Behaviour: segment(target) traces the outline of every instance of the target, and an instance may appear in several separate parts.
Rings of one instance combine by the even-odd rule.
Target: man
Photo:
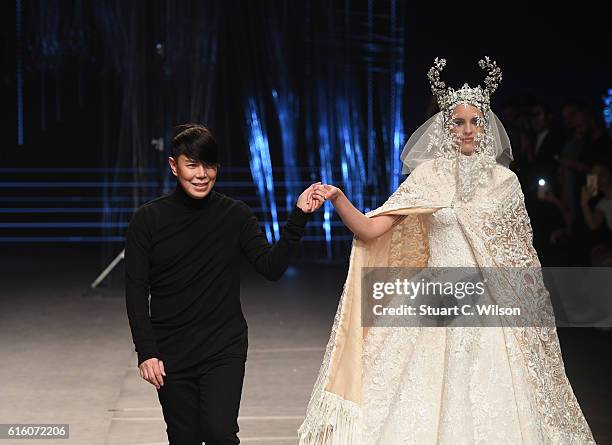
[[[544,178],[554,188],[558,188],[557,179],[559,166],[557,158],[566,142],[562,128],[554,121],[553,116],[548,106],[542,103],[537,103],[531,107],[530,120],[531,127],[534,133],[532,143],[532,152],[530,158],[530,164],[526,167],[532,171],[528,187],[532,188],[536,187],[540,178]]]
[[[596,191],[586,185],[582,187],[581,198],[581,206],[585,223],[591,232],[590,242],[591,250],[591,265],[596,266],[610,266],[612,263],[612,176],[610,168],[608,164],[598,163],[593,166],[591,171],[597,178]],[[599,197],[593,209],[591,206],[591,201],[594,191]]]
[[[251,210],[244,202],[235,200],[213,190],[218,170],[218,146],[210,131],[201,125],[187,124],[176,128],[169,165],[177,179],[176,189],[170,194],[146,203],[135,212],[128,229],[126,241],[126,305],[141,377],[156,387],[166,424],[170,444],[189,445],[193,444],[220,445],[239,444],[237,420],[247,352],[247,326],[240,305],[240,259],[243,254],[257,271],[270,280],[278,280],[285,271],[302,235],[310,213],[322,205],[312,197],[312,185],[300,195],[283,229],[280,239],[271,247]]]

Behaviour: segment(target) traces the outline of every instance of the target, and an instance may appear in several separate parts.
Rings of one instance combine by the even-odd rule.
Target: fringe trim
[[[324,390],[316,405],[309,410],[306,418],[298,430],[299,440],[299,445],[360,445],[359,429],[361,409],[356,403]]]

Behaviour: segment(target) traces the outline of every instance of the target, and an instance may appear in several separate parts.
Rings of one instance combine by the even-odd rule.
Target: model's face
[[[218,167],[215,165],[205,165],[198,161],[189,158],[182,153],[176,160],[170,156],[168,160],[173,173],[178,179],[181,185],[188,195],[196,199],[201,199],[207,196],[212,190],[216,180]]]
[[[484,133],[483,113],[476,107],[469,104],[459,104],[453,110],[451,120],[451,133],[456,140],[461,153],[470,156],[474,151],[478,142],[478,135]]]

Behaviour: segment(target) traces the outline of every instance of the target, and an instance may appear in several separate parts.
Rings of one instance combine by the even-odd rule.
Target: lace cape
[[[336,445],[359,444],[361,406],[364,339],[367,335],[367,328],[362,328],[360,284],[362,267],[426,267],[429,255],[425,217],[440,208],[453,207],[480,268],[497,268],[494,279],[502,278],[506,282],[497,287],[497,299],[509,301],[528,294],[533,300],[521,304],[534,308],[532,316],[549,319],[533,320],[532,327],[503,327],[515,337],[524,359],[534,410],[541,421],[539,444],[595,444],[594,440],[566,376],[558,340],[548,293],[544,286],[537,255],[532,244],[532,232],[521,189],[515,174],[499,164],[495,167],[487,184],[480,189],[477,198],[466,203],[455,199],[454,173],[446,167],[447,160],[439,158],[422,164],[407,178],[382,206],[365,215],[369,217],[385,214],[399,216],[391,229],[377,239],[367,242],[353,237],[348,272],[324,357],[307,409],[306,417],[298,431],[301,445]]]

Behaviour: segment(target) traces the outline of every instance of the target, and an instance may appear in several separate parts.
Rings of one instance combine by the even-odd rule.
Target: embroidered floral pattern
[[[487,248],[497,267],[505,267],[512,275],[521,295],[531,295],[534,299],[532,305],[534,314],[549,318],[539,320],[535,327],[510,328],[517,341],[524,358],[529,382],[534,386],[533,392],[539,414],[544,421],[546,436],[542,443],[551,444],[595,444],[592,435],[566,376],[548,293],[545,288],[538,258],[532,244],[532,230],[520,186],[516,180],[514,189],[508,192],[509,197],[493,210],[483,213],[482,220],[483,233]]]
[[[507,282],[512,283],[512,292],[499,293],[500,298],[518,298],[522,295],[532,296],[531,300],[521,302],[532,310],[533,326],[483,328],[371,327],[363,343],[361,402],[354,403],[324,389],[334,355],[335,339],[346,315],[341,309],[350,295],[350,286],[345,285],[319,377],[309,405],[306,419],[300,429],[301,444],[322,445],[353,443],[361,445],[388,444],[487,445],[491,444],[578,445],[595,443],[566,376],[556,331],[546,318],[552,314],[532,240],[531,228],[517,180],[507,169],[496,167],[491,171],[490,180],[475,189],[473,199],[466,202],[454,199],[457,184],[445,174],[437,175],[433,164],[428,168],[418,168],[382,206],[369,214],[394,213],[401,215],[389,234],[369,245],[353,243],[347,284],[359,274],[354,266],[380,265],[369,262],[383,263],[390,266],[459,265],[498,267],[507,272],[505,283],[492,283],[493,288],[508,289]],[[440,209],[433,214],[404,214],[402,210],[418,208]]]

